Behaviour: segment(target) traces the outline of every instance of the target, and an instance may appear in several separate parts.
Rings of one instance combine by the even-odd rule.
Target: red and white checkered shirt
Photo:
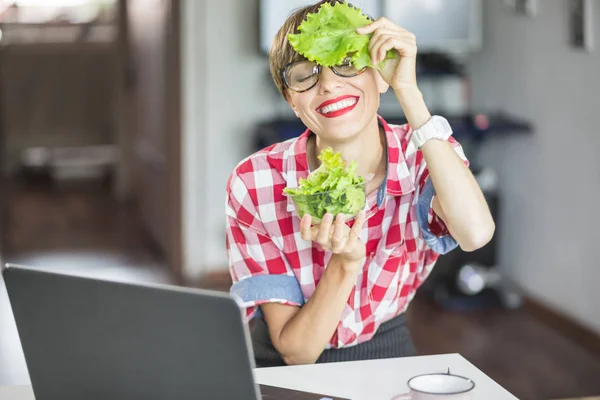
[[[455,248],[458,244],[450,235],[444,223],[433,211],[431,206],[434,190],[423,154],[409,141],[412,131],[408,125],[389,125],[379,117],[387,138],[387,178],[379,190],[369,194],[365,208],[367,219],[359,236],[366,245],[366,257],[336,329],[327,348],[337,348],[354,345],[370,340],[381,324],[404,312],[419,287],[427,277],[439,256]],[[311,297],[332,255],[315,242],[302,240],[300,233],[300,219],[291,200],[283,194],[284,187],[298,187],[298,179],[307,177],[310,171],[307,164],[306,145],[311,132],[307,130],[299,137],[269,146],[240,162],[228,180],[226,205],[227,233],[226,240],[230,270],[233,280],[231,293],[245,309],[248,319],[261,315],[259,305],[270,301],[301,306]],[[454,139],[449,138],[457,154],[469,165],[462,148]]]

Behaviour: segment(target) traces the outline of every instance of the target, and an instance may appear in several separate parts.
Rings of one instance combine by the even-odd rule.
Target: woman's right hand
[[[310,240],[319,243],[324,250],[329,251],[338,256],[343,260],[355,265],[365,257],[366,249],[365,245],[360,239],[360,233],[366,218],[363,210],[357,216],[352,228],[348,227],[345,222],[345,215],[339,214],[334,218],[332,214],[326,213],[321,220],[320,224],[312,226],[312,218],[309,214],[304,215],[301,221],[301,237],[305,240]]]

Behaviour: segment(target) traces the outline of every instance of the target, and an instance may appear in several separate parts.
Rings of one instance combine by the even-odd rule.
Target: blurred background
[[[225,247],[224,186],[233,168],[243,158],[269,144],[299,135],[304,128],[275,89],[269,74],[267,52],[274,34],[289,13],[309,0],[0,0],[0,69],[1,263],[17,263],[106,278],[228,290],[230,285]],[[409,323],[419,354],[460,353],[520,399],[561,399],[600,396],[600,275],[597,257],[600,193],[600,138],[596,114],[600,106],[600,3],[596,0],[358,0],[351,2],[373,17],[384,16],[414,32],[419,46],[419,84],[431,111],[448,117],[494,213],[498,231],[490,244],[474,253],[453,252],[443,256],[409,308]],[[3,282],[0,286],[0,385],[27,384],[29,378]],[[391,123],[404,123],[403,114],[392,95],[383,95],[380,114]]]

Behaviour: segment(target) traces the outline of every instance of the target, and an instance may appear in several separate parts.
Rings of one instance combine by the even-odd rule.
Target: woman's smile
[[[349,95],[345,95],[324,102],[317,107],[316,111],[321,115],[327,118],[333,118],[341,116],[348,113],[354,109],[358,103],[360,97]]]

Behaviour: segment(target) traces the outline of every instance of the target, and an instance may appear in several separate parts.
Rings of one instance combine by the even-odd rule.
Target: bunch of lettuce
[[[321,220],[324,214],[328,212],[336,216],[339,212],[353,218],[364,207],[366,196],[364,185],[365,179],[356,173],[357,165],[353,160],[347,167],[340,153],[334,152],[330,147],[322,151],[318,157],[322,161],[321,166],[310,174],[306,179],[300,178],[298,188],[285,188],[283,192],[292,197],[298,213],[301,217],[305,214],[310,214],[316,221]]]
[[[297,30],[301,33],[287,35],[289,42],[296,51],[308,59],[324,66],[330,67],[342,64],[345,58],[349,57],[351,62],[358,70],[367,66],[375,67],[371,62],[371,58],[368,50],[369,40],[373,34],[357,34],[356,29],[373,22],[359,10],[344,2],[339,2],[334,5],[325,2],[316,13],[309,13]],[[391,50],[386,53],[386,59],[395,57],[395,52]],[[384,65],[382,60],[377,67]]]

